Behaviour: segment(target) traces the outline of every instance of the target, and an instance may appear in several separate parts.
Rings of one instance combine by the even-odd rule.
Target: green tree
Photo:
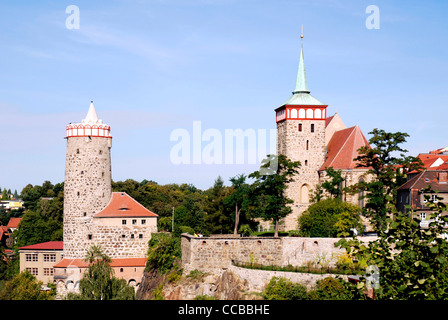
[[[323,189],[329,193],[331,197],[336,198],[342,200],[342,181],[343,183],[344,179],[342,176],[342,170],[336,170],[332,167],[325,168],[326,175],[328,179],[321,183],[322,190]]]
[[[294,177],[298,172],[297,168],[301,166],[300,162],[294,162],[290,160],[284,155],[280,154],[279,156],[268,155],[266,160],[259,170],[254,172],[249,175],[250,178],[254,178],[255,180],[251,187],[251,197],[254,204],[254,209],[256,216],[260,217],[266,220],[272,220],[275,225],[274,237],[278,236],[278,221],[286,216],[293,211],[289,205],[294,201],[286,196],[285,191],[288,187],[288,183],[293,181]],[[276,172],[270,172],[273,167],[276,167]]]
[[[358,206],[336,199],[330,198],[314,203],[298,218],[299,226],[299,231],[302,236],[311,237],[334,237],[344,235],[349,235],[351,229],[357,229],[358,231],[362,231],[362,225],[360,216],[361,210]]]
[[[229,195],[224,199],[224,204],[229,207],[234,209],[234,228],[233,232],[235,235],[238,234],[240,220],[247,221],[246,217],[241,217],[241,211],[244,213],[250,203],[249,198],[250,189],[250,185],[246,183],[246,177],[243,173],[234,177],[230,178],[231,183],[232,183]]]
[[[407,173],[413,170],[421,170],[422,164],[421,159],[411,156],[405,156],[406,150],[401,147],[409,135],[401,132],[391,133],[379,129],[375,129],[368,133],[373,135],[369,140],[370,146],[363,146],[358,150],[359,156],[353,160],[358,162],[357,167],[368,169],[367,173],[372,174],[373,178],[371,182],[360,182],[349,188],[352,193],[365,191],[365,198],[368,200],[363,210],[365,215],[371,219],[372,224],[377,231],[385,229],[387,216],[397,212],[396,207],[396,189],[405,182]]]
[[[42,287],[43,283],[40,281],[36,281],[36,278],[27,271],[23,271],[15,276],[10,280],[6,282],[3,288],[0,292],[0,300],[52,300],[54,297],[54,291],[42,291]]]
[[[148,258],[145,270],[149,271],[153,269],[157,269],[160,274],[164,274],[170,270],[175,266],[177,260],[181,259],[181,253],[180,238],[176,237],[169,233],[153,233],[150,242],[149,240]]]
[[[85,259],[89,264],[89,265],[82,278],[80,281],[80,294],[69,294],[66,299],[75,300],[133,300],[135,296],[133,287],[129,286],[124,279],[119,279],[114,276],[114,272],[110,264],[111,260],[102,250],[99,246],[93,245],[87,252]]]
[[[340,278],[328,277],[317,281],[314,289],[308,292],[308,296],[309,296],[311,300],[359,300],[363,299],[362,293],[358,290],[356,286]]]
[[[378,239],[367,244],[362,243],[357,239],[343,239],[336,244],[348,250],[353,259],[365,259],[368,265],[375,265],[379,271],[379,287],[375,291],[378,299],[408,300],[415,299],[444,300],[448,299],[448,242],[442,235],[446,232],[445,225],[448,221],[448,217],[440,214],[448,210],[446,205],[440,202],[436,204],[432,203],[426,204],[432,207],[437,212],[433,215],[434,221],[430,223],[429,228],[423,230],[419,225],[419,220],[399,212],[394,219],[387,218],[388,231],[380,231]],[[368,284],[366,277],[357,286],[361,289],[365,289]]]

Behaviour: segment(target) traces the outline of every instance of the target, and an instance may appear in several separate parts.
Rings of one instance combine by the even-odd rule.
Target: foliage
[[[307,300],[308,296],[306,287],[298,283],[294,283],[287,279],[283,277],[272,277],[270,281],[263,291],[262,293],[262,297],[267,300]]]
[[[63,184],[56,184],[54,187],[48,180],[41,186],[34,186],[28,185],[21,194],[38,194],[40,198],[32,200],[29,196],[25,203],[30,208],[24,212],[19,228],[14,233],[14,237],[16,241],[16,245],[19,247],[47,241],[62,241],[63,237]],[[49,195],[54,195],[53,199],[41,199],[42,194]]]
[[[406,150],[401,147],[409,135],[401,132],[392,133],[386,132],[383,130],[376,129],[368,133],[373,135],[369,140],[370,146],[363,146],[358,150],[359,156],[353,160],[358,162],[357,167],[363,168],[367,168],[369,173],[373,175],[374,179],[370,182],[363,181],[356,184],[348,189],[353,193],[365,191],[365,197],[368,200],[364,209],[364,214],[371,219],[372,224],[376,230],[385,230],[387,216],[396,213],[396,189],[405,182],[407,173],[414,170],[421,170],[423,165],[420,159],[412,156],[405,156]],[[395,157],[398,152],[400,157]]]
[[[153,269],[157,269],[160,274],[164,274],[170,270],[176,265],[176,261],[181,257],[180,238],[168,233],[153,233],[150,242],[149,240],[148,258],[145,270],[148,271]]]
[[[250,194],[250,185],[246,183],[246,176],[243,174],[233,177],[229,179],[232,184],[229,194],[224,200],[224,204],[230,208],[235,208],[234,213],[234,232],[235,236],[239,232],[238,227],[241,222],[245,223],[246,226],[250,229],[247,218],[245,214],[250,204],[249,196]],[[243,215],[240,214],[243,213]]]
[[[363,296],[356,286],[338,277],[335,278],[330,276],[317,281],[314,289],[308,292],[308,296],[309,296],[311,300],[358,300],[363,299]]]
[[[446,206],[440,202],[436,204],[429,204],[438,212],[433,217],[437,217],[428,229],[422,229],[419,225],[419,221],[399,212],[394,219],[387,219],[388,227],[387,231],[380,231],[378,240],[370,242],[368,245],[361,243],[357,238],[349,240],[343,239],[337,244],[345,248],[354,259],[366,259],[368,265],[375,265],[380,271],[380,288],[376,290],[376,294],[379,299],[409,300],[414,299],[433,299],[437,300],[448,299],[448,279],[447,275],[448,269],[448,241],[442,236],[445,232],[444,227],[448,220],[448,216],[440,216],[441,213],[447,210]],[[365,279],[358,284],[359,288],[365,288],[367,284]]]
[[[6,282],[3,288],[0,292],[0,300],[53,300],[55,292],[51,290],[49,291],[43,291],[41,290],[43,283],[40,281],[36,281],[36,278],[27,271],[24,271],[14,276],[11,280]]]
[[[326,176],[329,178],[325,180],[325,181],[321,183],[321,188],[326,191],[327,191],[329,195],[333,198],[336,198],[341,200],[342,196],[342,181],[343,183],[344,179],[342,176],[342,170],[336,170],[332,167],[326,167],[325,170]]]
[[[314,203],[298,218],[299,224],[299,234],[306,237],[335,237],[349,234],[350,230],[354,228],[361,231],[362,227],[360,216],[361,209],[357,206],[346,202],[342,202],[337,199],[330,198]]]
[[[294,202],[285,195],[288,183],[293,181],[294,177],[298,173],[297,169],[300,165],[300,162],[294,162],[290,160],[284,155],[281,154],[277,157],[272,155],[268,155],[266,160],[259,170],[254,172],[249,175],[250,178],[254,178],[255,180],[251,187],[251,198],[253,202],[253,209],[255,216],[260,217],[266,220],[272,220],[275,225],[275,232],[274,236],[278,236],[278,224],[279,220],[287,216],[293,210],[287,205]],[[269,172],[274,165],[277,161],[277,168],[276,172]]]
[[[119,279],[114,276],[114,271],[110,265],[111,259],[105,254],[99,246],[94,245],[87,252],[85,260],[89,263],[88,267],[80,281],[80,293],[68,295],[66,299],[73,300],[133,300],[135,295],[133,287],[129,286],[124,279]]]

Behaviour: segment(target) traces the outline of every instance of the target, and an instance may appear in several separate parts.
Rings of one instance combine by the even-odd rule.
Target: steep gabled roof
[[[357,164],[353,159],[358,156],[358,149],[363,146],[369,146],[369,143],[358,126],[352,127],[337,131],[333,135],[327,146],[327,152],[326,159],[319,171],[325,170],[326,167],[332,167],[335,169],[355,169]]]
[[[109,204],[101,211],[94,215],[95,218],[121,217],[157,217],[158,215],[150,211],[140,204],[134,199],[124,192],[113,192]]]

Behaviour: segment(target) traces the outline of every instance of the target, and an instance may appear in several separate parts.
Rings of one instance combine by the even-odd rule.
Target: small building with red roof
[[[20,270],[21,272],[25,270],[29,271],[33,275],[35,276],[38,281],[42,281],[44,284],[53,283],[54,269],[54,265],[62,259],[63,245],[63,241],[50,241],[41,243],[25,246],[19,248]]]

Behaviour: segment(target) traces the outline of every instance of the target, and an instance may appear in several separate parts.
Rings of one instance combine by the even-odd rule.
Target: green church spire
[[[301,51],[298,69],[295,87],[293,94],[298,93],[311,93],[308,89],[306,77],[305,65],[304,65],[303,44],[303,27],[302,25],[301,44]]]

